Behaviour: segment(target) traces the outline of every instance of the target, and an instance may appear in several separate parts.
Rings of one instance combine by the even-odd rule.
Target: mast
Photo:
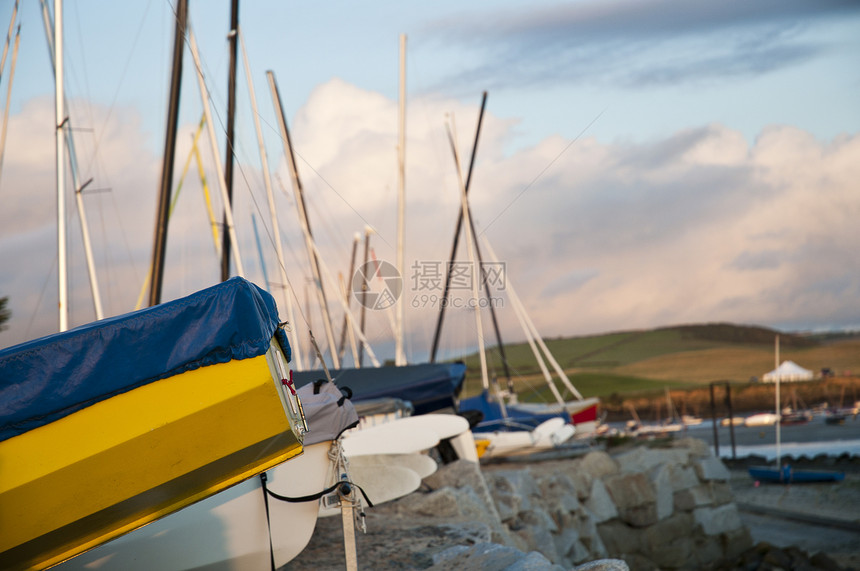
[[[11,36],[17,16],[19,1],[15,0],[8,30],[2,56],[0,59],[0,78],[2,78],[3,71],[5,67],[5,63],[11,38]],[[18,29],[18,34],[20,31],[20,23]]]
[[[339,358],[342,359],[345,352],[346,337],[349,326],[347,314],[344,314],[343,322],[339,344],[338,351]],[[355,271],[355,264],[358,245],[361,237],[357,232],[354,236],[351,252],[348,278],[352,277]],[[350,304],[350,289],[343,284],[343,294],[348,308]],[[356,367],[360,367],[357,363],[357,356],[354,338],[351,334],[350,340],[354,356],[356,363]],[[352,334],[351,330],[348,331]]]
[[[272,70],[266,72],[273,100],[273,104],[278,118],[282,137],[285,148],[285,153],[294,187],[297,206],[312,270],[317,287],[317,294],[323,315],[323,319],[326,336],[334,368],[340,368],[325,292],[320,269],[319,260],[315,250],[302,188],[298,174],[289,133],[284,115],[279,93]]]
[[[219,154],[217,148],[217,141],[211,114],[208,96],[204,79],[195,37],[193,31],[189,31],[189,46],[194,61],[205,119],[208,130],[212,153],[214,160],[223,202],[227,233],[231,234],[230,244],[235,261],[237,275],[244,276],[244,270],[238,248],[238,241],[235,234],[235,228],[231,205],[227,195],[227,190]]]
[[[430,356],[430,362],[435,363],[444,316],[446,303],[450,289],[451,275],[450,271],[446,269],[446,279],[442,297],[443,302],[441,303]],[[478,120],[475,139],[473,146],[469,169],[465,185],[466,193],[469,190],[479,135],[484,113],[487,95],[485,90],[482,97],[482,102]],[[453,264],[457,251],[463,218],[463,211],[461,206],[457,220],[451,252],[449,258],[449,264],[448,269]]]
[[[83,189],[91,183],[92,178],[82,184],[80,179],[73,134],[70,118],[66,117],[65,141],[75,197],[76,206],[81,224],[82,239],[88,271],[88,275],[93,299],[95,317],[98,321],[104,317],[91,243],[83,198]],[[47,40],[51,54],[52,70],[56,79],[56,63],[54,55],[54,32],[47,6],[43,0],[43,18]],[[13,55],[11,75],[14,76],[15,60]],[[18,38],[16,34],[16,39],[14,55],[17,56]],[[3,141],[5,145],[5,126],[4,124]],[[11,95],[11,76],[9,86]]]
[[[187,25],[188,0],[179,0],[177,7],[172,70],[165,144],[155,231],[151,268],[151,277],[149,305],[154,306],[161,302],[164,262],[166,247],[170,199],[178,123],[178,110],[181,87],[182,65],[184,49],[184,38]]]
[[[406,118],[405,113],[406,35],[402,34],[400,38],[400,70],[399,109],[398,180],[398,227],[397,250],[397,268],[402,280],[405,271],[404,256],[405,226],[405,124]],[[404,330],[403,317],[404,308],[403,297],[403,291],[396,301],[395,327],[396,341],[395,366],[402,366],[406,364],[406,360],[403,345]]]
[[[237,48],[239,0],[231,0],[231,27],[228,35],[230,47],[230,62],[228,84],[228,102],[225,157],[225,179],[227,200],[232,207],[233,191],[233,178],[234,156],[233,149],[235,125]],[[231,237],[229,232],[224,232],[223,237],[221,268],[221,280],[226,281],[230,276],[230,257]],[[225,209],[223,221],[224,227],[228,223]]]
[[[10,73],[6,97],[2,127],[2,134],[0,134],[0,173],[2,173],[3,158],[5,154],[5,147],[13,83],[20,40],[20,31],[21,27],[19,23],[16,31]],[[4,47],[3,55],[0,61],[0,79],[2,77],[5,66],[5,61],[10,40],[10,35],[7,35],[6,43]],[[17,0],[16,1],[10,26],[9,34],[11,34],[12,29],[17,13]]]
[[[453,138],[449,129],[449,138],[454,154],[460,190],[461,207],[464,218],[467,220],[466,235],[469,257],[472,264],[472,291],[475,301],[474,306],[482,379],[482,385],[485,390],[489,390],[489,384],[482,323],[479,305],[477,301],[479,295],[478,284],[479,274],[474,253],[474,242],[472,238],[471,220],[465,184],[463,182],[459,158]],[[504,408],[504,401],[500,399],[500,405]]]
[[[494,305],[490,302],[488,306],[505,377],[507,381],[507,390],[513,394],[513,384],[503,342],[502,339]],[[469,221],[471,233],[474,243],[474,247],[484,292],[489,302],[491,296],[489,281],[485,275],[483,257],[472,217]],[[475,160],[478,140],[486,101],[486,92],[484,92],[482,102],[469,169],[469,182],[470,182]],[[435,348],[437,347],[441,328],[442,319],[447,303],[441,303],[440,312],[437,324],[437,330],[434,336],[434,349],[431,363],[435,361]],[[462,220],[462,210],[458,218],[454,245],[448,270],[453,263],[456,255],[457,240]],[[447,301],[448,289],[451,277],[450,270],[446,272],[446,288],[442,299]]]
[[[776,437],[776,463],[778,469],[781,462],[781,436],[780,431],[781,425],[780,396],[780,387],[781,373],[779,370],[780,359],[779,354],[779,335],[777,334],[775,338],[775,362],[776,382],[775,401],[776,423],[775,431]]]
[[[366,226],[365,230],[363,258],[363,263],[361,271],[362,281],[361,307],[360,314],[360,330],[363,335],[365,333],[366,313],[366,304],[367,292],[369,288],[366,278],[366,270],[369,259],[369,243],[372,230],[371,226]],[[363,343],[358,346],[358,361],[356,367],[358,368],[362,367],[364,346]]]
[[[59,332],[68,330],[68,291],[65,217],[64,180],[65,149],[64,142],[65,114],[63,92],[63,23],[62,0],[55,0],[54,43],[56,67],[55,78],[56,174],[57,208],[58,268],[58,288]]]
[[[294,334],[293,352],[296,370],[303,371],[302,351],[298,339],[292,299],[292,287],[288,279],[286,272],[277,214],[275,205],[267,154],[265,147],[256,100],[255,90],[244,42],[244,36],[238,27],[241,45],[245,72],[252,108],[255,128],[261,160],[264,181],[270,213],[272,229],[281,281],[280,287],[283,293],[288,318],[290,322],[290,329]]]

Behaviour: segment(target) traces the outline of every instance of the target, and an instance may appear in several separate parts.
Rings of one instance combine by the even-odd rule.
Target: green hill
[[[791,360],[817,373],[826,367],[838,375],[860,373],[860,334],[808,335],[778,332],[764,327],[714,323],[610,333],[599,335],[545,340],[547,347],[580,393],[586,396],[602,396],[649,392],[698,386],[714,381],[747,382],[774,368],[774,341],[777,334],[780,338],[780,361]],[[504,346],[515,389],[522,400],[545,400],[550,393],[536,360],[527,342]],[[465,397],[481,391],[479,358],[476,353],[463,358],[468,367]],[[498,348],[487,348],[490,373],[504,383],[503,367]]]

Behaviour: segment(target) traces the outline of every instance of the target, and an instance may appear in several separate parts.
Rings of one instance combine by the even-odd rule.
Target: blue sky
[[[482,91],[489,93],[471,193],[476,222],[501,259],[539,329],[547,335],[570,335],[687,322],[732,321],[792,329],[860,326],[860,263],[852,245],[858,243],[860,145],[860,3],[847,1],[684,2],[677,0],[581,2],[351,3],[243,2],[240,17],[281,210],[279,215],[299,305],[309,271],[289,187],[265,72],[273,69],[291,128],[317,240],[335,273],[346,273],[352,235],[372,225],[377,257],[394,261],[399,35],[407,34],[407,259],[425,262],[447,258],[459,199],[445,122],[453,128],[464,163],[470,153]],[[120,3],[73,1],[65,6],[66,90],[83,172],[95,180],[85,201],[108,314],[133,310],[149,260],[164,133],[172,39],[172,4],[152,0]],[[14,319],[0,336],[0,347],[52,332],[56,327],[53,245],[53,83],[39,5],[31,1],[20,8],[21,39],[14,78],[0,191],[9,206],[0,216],[0,257],[5,268],[0,295],[9,295]],[[218,280],[196,170],[192,169],[171,230],[167,296],[181,296]],[[252,219],[272,241],[244,73],[240,70],[237,157],[240,164],[237,226],[250,280],[262,281],[262,268],[251,228]],[[222,155],[227,86],[229,2],[191,2],[191,25],[198,40]],[[181,169],[202,110],[191,55],[186,50],[177,169]],[[72,246],[72,325],[93,319],[80,246]],[[407,312],[410,359],[425,358],[436,314],[424,306]],[[454,311],[445,323],[450,356],[475,343],[467,311]],[[371,332],[385,354],[390,347],[389,321],[380,314]],[[210,148],[204,135],[199,146],[216,196]],[[523,339],[510,310],[502,320],[509,338]],[[80,227],[70,201],[70,240],[79,241]],[[13,2],[0,6],[0,31],[10,22]],[[10,75],[11,50],[0,84],[4,104]],[[264,252],[269,275],[274,273],[273,253]]]

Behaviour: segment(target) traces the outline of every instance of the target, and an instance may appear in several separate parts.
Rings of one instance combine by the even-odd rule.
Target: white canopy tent
[[[764,374],[762,378],[764,382],[776,382],[778,378],[782,382],[808,381],[813,380],[814,376],[813,371],[804,368],[789,360],[782,363],[777,369]]]

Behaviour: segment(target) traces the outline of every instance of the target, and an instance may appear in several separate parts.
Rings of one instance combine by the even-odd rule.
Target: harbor
[[[814,457],[820,455],[838,457],[844,454],[851,456],[860,456],[860,417],[850,416],[841,424],[827,424],[822,416],[815,416],[811,421],[801,424],[780,425],[779,429],[780,433],[780,455],[787,458]],[[684,434],[706,441],[720,458],[727,459],[757,456],[772,462],[776,457],[776,425],[756,426],[724,426],[707,419],[700,424],[687,427]]]

